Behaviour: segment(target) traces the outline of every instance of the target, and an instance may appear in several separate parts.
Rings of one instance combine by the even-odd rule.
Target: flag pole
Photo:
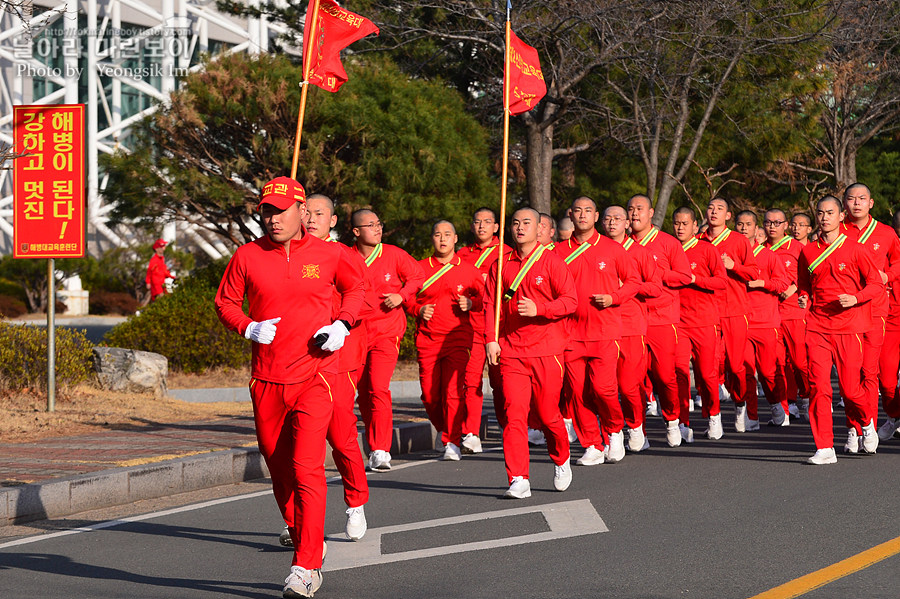
[[[296,175],[298,167],[299,154],[306,103],[309,85],[308,81],[309,75],[309,55],[312,49],[316,33],[316,21],[318,16],[319,0],[311,0],[311,6],[312,20],[308,30],[314,39],[309,40],[303,39],[305,49],[303,56],[303,80],[301,83],[301,99],[296,132],[291,172],[291,178],[296,180]],[[310,12],[308,8],[308,17]]]
[[[500,316],[503,291],[502,274],[502,269],[504,241],[508,167],[509,117],[509,61],[510,33],[511,27],[510,23],[511,1],[507,1],[507,17],[505,31],[505,43],[503,99],[504,111],[502,172],[501,181],[501,189],[499,241],[499,251],[497,275],[497,285],[495,298],[494,331],[495,338],[499,343]]]

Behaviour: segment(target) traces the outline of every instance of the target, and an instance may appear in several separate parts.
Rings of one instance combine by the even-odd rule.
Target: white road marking
[[[344,535],[329,538],[327,560],[322,570],[333,571],[466,552],[601,533],[609,530],[588,499],[531,506],[445,518],[368,530],[363,539],[357,542],[350,542]],[[544,516],[550,530],[546,532],[417,550],[385,554],[381,553],[381,541],[383,535],[470,522],[521,515],[538,512]]]

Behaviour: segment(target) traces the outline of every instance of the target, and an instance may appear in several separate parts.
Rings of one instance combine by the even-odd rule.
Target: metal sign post
[[[48,296],[47,319],[48,374],[47,385],[47,410],[51,412],[55,411],[55,390],[56,386],[55,367],[55,280],[54,272],[55,268],[55,261],[52,257],[48,262]]]

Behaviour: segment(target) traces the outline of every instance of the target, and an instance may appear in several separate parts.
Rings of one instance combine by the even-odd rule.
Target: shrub
[[[89,312],[92,314],[109,314],[130,315],[135,313],[139,306],[138,302],[131,294],[124,292],[113,292],[100,290],[90,292],[89,299]]]
[[[406,331],[400,343],[399,350],[399,361],[415,361],[417,358],[417,351],[415,345],[415,332],[416,324],[415,317],[407,315],[407,326]]]
[[[8,318],[15,318],[24,314],[27,313],[27,308],[24,302],[18,298],[7,295],[0,295],[0,316]]]
[[[7,391],[17,391],[28,388],[38,388],[46,390],[47,376],[47,332],[45,327],[38,327],[0,323],[0,389]],[[60,327],[56,329],[55,341],[56,347],[56,383],[61,397],[65,397],[71,388],[87,379],[92,369],[92,345],[87,339],[83,330],[74,330]]]
[[[250,342],[226,329],[215,314],[214,299],[217,287],[211,283],[214,278],[205,268],[196,275],[183,280],[172,294],[164,296],[150,304],[137,315],[110,330],[103,339],[111,346],[154,352],[168,357],[170,369],[190,373],[198,373],[210,368],[221,367],[236,368],[246,365],[250,359]]]

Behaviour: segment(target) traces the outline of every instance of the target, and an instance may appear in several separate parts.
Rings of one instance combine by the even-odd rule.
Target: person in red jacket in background
[[[501,255],[507,255],[513,250],[505,244],[501,250],[498,235],[499,227],[497,214],[491,208],[483,207],[476,210],[473,215],[472,226],[475,242],[460,249],[456,254],[463,262],[476,266],[485,281],[491,268]],[[484,332],[485,319],[493,321],[494,317],[493,307],[487,306],[482,311],[470,313],[469,317],[475,334],[466,376],[466,406],[474,406],[483,404],[483,376],[486,360]],[[493,405],[500,429],[506,424],[502,412],[503,401],[499,367],[488,364],[488,376],[493,395]],[[477,453],[481,451],[480,438],[477,443],[470,437],[468,442],[464,441],[462,450],[467,453]]]
[[[766,211],[763,224],[767,239],[765,244],[783,264],[789,287],[779,295],[779,314],[781,321],[780,327],[782,342],[776,357],[776,379],[777,393],[786,398],[788,402],[790,415],[808,418],[809,392],[805,343],[806,321],[806,310],[799,307],[797,289],[799,256],[803,246],[796,240],[787,234],[788,223],[786,214],[781,209],[773,208]]]
[[[627,208],[632,230],[632,239],[649,250],[657,267],[662,273],[662,293],[659,297],[646,299],[648,322],[649,369],[660,401],[661,414],[666,423],[667,444],[671,447],[679,446],[681,442],[679,395],[676,371],[676,350],[678,343],[679,300],[678,289],[690,283],[691,279],[690,266],[680,243],[670,235],[661,231],[651,223],[654,212],[649,198],[643,195],[635,195],[629,200]]]
[[[886,441],[890,438],[886,435],[893,428],[892,436],[898,437],[897,429],[900,425],[900,388],[897,375],[900,368],[900,283],[896,282],[890,286],[889,312],[885,329],[885,339],[880,360],[880,382],[883,406],[888,419],[879,429],[879,438]],[[900,211],[894,213],[892,224],[895,232],[900,237]]]
[[[407,311],[416,318],[416,344],[423,404],[431,422],[440,434],[445,448],[444,459],[459,461],[463,447],[482,450],[478,435],[481,422],[481,400],[468,405],[466,391],[466,373],[474,338],[470,315],[483,309],[484,282],[478,270],[455,255],[455,248],[458,238],[453,223],[441,219],[432,228],[433,256],[418,262],[426,278],[416,295],[405,303]]]
[[[563,355],[569,339],[567,317],[577,308],[577,295],[572,277],[564,261],[538,242],[539,213],[531,208],[522,208],[514,213],[511,222],[516,249],[491,268],[485,291],[485,305],[489,307],[501,301],[501,316],[498,336],[492,319],[485,320],[486,353],[491,364],[500,364],[506,424],[503,429],[503,449],[509,487],[504,496],[512,498],[525,498],[531,496],[527,428],[529,409],[536,412],[547,437],[548,452],[555,465],[553,482],[555,490],[564,491],[569,487],[572,477],[568,436],[558,407],[563,380]],[[498,299],[498,280],[502,282]]]
[[[861,183],[854,183],[846,188],[843,197],[845,216],[840,228],[850,241],[855,241],[869,250],[882,282],[886,288],[898,283],[900,275],[900,243],[891,228],[875,220],[870,214],[874,204],[869,188]],[[889,365],[900,350],[895,344],[884,348],[884,341],[890,300],[887,288],[883,293],[874,298],[871,304],[872,320],[870,328],[863,333],[864,368],[863,383],[868,401],[873,405],[876,415],[879,395],[879,366],[883,348]],[[878,436],[884,440],[889,439],[897,429],[897,408],[891,407],[895,416],[888,414],[889,419],[882,426]],[[885,397],[890,400],[892,389],[885,389]],[[860,428],[866,422],[854,422],[855,428]],[[887,375],[896,377],[897,369]]]
[[[746,284],[759,278],[759,271],[748,240],[743,236],[735,233],[727,227],[727,222],[732,216],[730,205],[724,198],[715,198],[708,203],[706,214],[709,227],[700,237],[716,246],[728,276],[726,292],[719,295],[722,332],[722,343],[720,347],[720,374],[723,370],[723,363],[727,363],[731,375],[726,385],[735,403],[735,431],[746,432],[746,412],[747,382],[744,361],[748,341],[749,319],[749,303]]]
[[[252,340],[252,376],[250,388],[259,448],[270,471],[275,498],[291,533],[294,550],[291,571],[284,585],[284,597],[310,597],[321,586],[326,502],[325,458],[326,434],[332,418],[333,399],[331,392],[338,367],[336,351],[341,348],[362,307],[365,295],[360,268],[339,248],[306,233],[303,224],[306,214],[305,194],[301,184],[284,176],[264,185],[259,208],[267,235],[238,248],[229,262],[215,298],[216,313],[226,327]],[[336,291],[342,295],[337,321],[333,317]],[[245,296],[249,304],[249,316],[242,307]]]
[[[861,374],[863,365],[863,332],[869,329],[871,322],[871,300],[885,291],[879,273],[867,248],[848,239],[840,230],[843,214],[841,201],[833,196],[826,196],[817,202],[816,217],[820,233],[817,240],[806,245],[801,253],[799,268],[799,285],[802,307],[809,307],[806,341],[811,389],[810,408],[810,422],[817,451],[807,462],[818,465],[836,463],[833,430],[831,368],[836,366],[840,389],[846,405],[848,432],[846,451],[856,453],[861,447],[867,454],[877,451],[878,438],[874,422],[876,412],[867,400]],[[852,423],[861,421],[868,423],[859,432]]]
[[[700,240],[694,235],[697,228],[696,214],[690,207],[680,207],[673,214],[673,229],[676,239],[681,242],[691,269],[691,283],[679,290],[681,303],[679,331],[685,336],[686,354],[679,362],[679,375],[680,411],[682,423],[686,428],[682,430],[684,440],[692,443],[693,437],[689,419],[690,385],[688,367],[693,360],[696,386],[702,400],[702,415],[708,419],[707,438],[718,441],[723,435],[718,390],[718,361],[717,346],[719,342],[719,304],[715,294],[724,292],[727,284],[725,271],[717,252],[709,242]]]
[[[382,243],[383,224],[373,210],[359,209],[351,215],[352,232],[356,238],[356,250],[365,261],[366,302],[374,308],[367,321],[367,347],[365,364],[358,386],[358,403],[365,427],[370,452],[368,465],[371,470],[378,471],[390,470],[393,419],[390,381],[397,363],[400,342],[408,325],[402,303],[411,299],[424,280],[421,268],[410,255],[398,247]]]
[[[736,231],[750,240],[752,252],[760,272],[759,279],[747,282],[749,310],[748,342],[744,361],[747,381],[747,394],[744,399],[747,406],[747,430],[759,430],[757,382],[756,373],[760,376],[765,395],[771,407],[772,418],[769,424],[776,426],[786,426],[790,424],[787,402],[782,390],[776,383],[776,371],[777,355],[782,345],[780,334],[780,316],[778,308],[778,296],[788,288],[789,283],[782,263],[773,252],[757,242],[758,226],[758,216],[752,211],[746,210],[739,213],[736,218]]]
[[[586,453],[576,461],[580,465],[595,465],[605,462],[616,463],[625,457],[623,412],[619,401],[615,373],[619,350],[618,342],[623,334],[619,306],[636,295],[640,283],[633,261],[619,244],[599,234],[595,228],[599,215],[596,204],[590,197],[580,197],[574,201],[569,211],[575,227],[573,236],[566,241],[557,243],[554,252],[569,265],[577,291],[578,305],[573,319],[571,337],[565,352],[565,386],[568,391],[568,411],[573,414],[576,434]],[[609,438],[609,444],[604,453],[604,437]],[[598,426],[598,416],[603,429]]]
[[[164,257],[164,252],[167,242],[162,239],[157,239],[153,245],[154,254],[150,259],[147,271],[145,282],[151,294],[150,301],[152,302],[162,295],[168,294],[165,284],[166,278],[177,279],[175,275],[168,270]]]
[[[633,261],[640,280],[638,290],[635,296],[621,305],[619,309],[622,322],[623,335],[619,343],[619,355],[617,363],[617,384],[623,399],[622,409],[626,427],[629,429],[627,449],[633,452],[640,452],[650,447],[644,431],[645,413],[641,387],[648,368],[646,340],[647,328],[647,310],[645,301],[662,295],[662,271],[658,269],[649,251],[627,235],[628,218],[625,209],[620,206],[610,206],[603,212],[603,226],[605,235],[622,246]]]
[[[803,246],[808,244],[810,235],[813,230],[813,222],[811,217],[805,213],[797,213],[792,216],[790,222],[789,227],[790,235]]]

